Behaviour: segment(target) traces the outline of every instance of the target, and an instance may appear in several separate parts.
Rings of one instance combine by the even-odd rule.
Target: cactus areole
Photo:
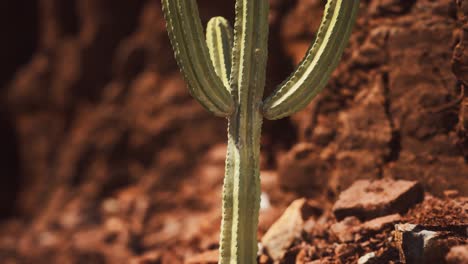
[[[192,94],[205,108],[214,114],[228,119],[228,143],[223,193],[222,219],[219,263],[230,263],[247,264],[256,263],[257,249],[257,233],[260,198],[260,183],[259,170],[260,138],[262,119],[279,119],[290,115],[304,108],[325,86],[332,72],[336,67],[349,38],[359,6],[359,0],[328,0],[316,39],[297,68],[270,96],[263,100],[263,92],[265,83],[267,52],[269,0],[236,0],[234,31],[230,26],[227,20],[221,17],[212,18],[208,23],[205,36],[199,16],[196,0],[162,0],[163,9],[171,42],[175,52],[175,56]]]

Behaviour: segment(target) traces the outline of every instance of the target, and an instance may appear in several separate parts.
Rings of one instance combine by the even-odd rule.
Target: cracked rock
[[[366,220],[385,215],[404,212],[423,199],[423,189],[418,182],[411,181],[383,179],[374,181],[366,180],[358,180],[348,189],[341,193],[338,200],[333,207],[333,211],[337,219],[341,220],[349,216],[354,216],[362,220]]]

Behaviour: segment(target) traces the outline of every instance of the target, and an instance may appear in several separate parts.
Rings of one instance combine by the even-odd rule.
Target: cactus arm
[[[354,24],[357,12],[359,8],[359,0],[328,0],[322,21],[317,34],[315,42],[309,49],[306,55],[295,71],[276,89],[272,95],[265,100],[263,107],[263,112],[266,119],[278,119],[292,114],[302,109],[323,89],[339,61],[343,51],[346,46]]]
[[[233,31],[228,22],[225,18],[221,17],[213,17],[207,24],[206,36],[206,40],[212,62],[215,70],[217,74],[221,79],[226,87],[230,87],[229,84],[229,80],[231,69],[232,43],[233,44]]]
[[[172,45],[175,51],[175,57],[184,76],[189,85],[190,92],[204,107],[218,116],[227,116],[232,113],[235,105],[228,90],[216,73],[210,58],[208,49],[205,40],[196,2],[195,0],[162,0],[163,10],[167,24],[167,28]]]
[[[234,43],[231,76],[230,80],[232,97],[237,101],[236,111],[229,117],[228,140],[228,152],[226,162],[226,171],[223,189],[223,215],[220,244],[220,264],[235,263],[256,263],[257,247],[257,233],[260,196],[259,161],[260,153],[260,136],[262,120],[261,103],[265,81],[265,76],[267,53],[268,23],[268,0],[236,0],[236,18],[234,30]]]

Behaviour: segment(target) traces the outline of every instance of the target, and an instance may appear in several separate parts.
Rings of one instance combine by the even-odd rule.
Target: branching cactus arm
[[[163,8],[167,25],[168,33],[175,51],[176,59],[189,85],[191,94],[207,109],[216,115],[225,117],[230,115],[233,111],[235,106],[227,87],[223,83],[216,73],[210,58],[208,49],[205,40],[196,2],[195,0],[186,0],[182,1],[176,0],[162,0]]]
[[[229,82],[230,74],[232,65],[231,62],[233,39],[233,31],[228,22],[225,18],[221,17],[213,17],[208,23],[206,33],[206,38],[207,44],[214,67],[217,74],[222,80],[226,87],[230,87]]]
[[[343,51],[348,42],[359,6],[359,0],[328,0],[319,30],[314,43],[309,49],[306,55],[295,71],[277,89],[271,96],[266,99],[263,108],[263,112],[266,119],[279,119],[290,115],[302,109],[323,89],[340,59]]]

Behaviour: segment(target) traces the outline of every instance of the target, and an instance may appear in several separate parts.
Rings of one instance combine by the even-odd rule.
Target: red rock
[[[347,242],[359,240],[364,236],[367,237],[380,231],[385,228],[388,228],[392,226],[392,224],[401,220],[401,215],[397,214],[376,218],[367,222],[361,223],[358,218],[354,217],[347,217],[343,220],[334,224],[330,227],[332,231],[342,243]]]
[[[353,241],[361,223],[360,222],[356,217],[346,217],[345,219],[341,221],[334,224],[330,227],[333,234],[335,234],[342,243],[346,242]]]
[[[258,263],[261,264],[265,264],[269,263],[269,259],[270,260],[268,256],[264,254],[262,254],[259,256]]]
[[[333,207],[333,211],[337,219],[340,220],[348,216],[354,216],[362,220],[371,219],[377,217],[395,213],[403,213],[415,204],[423,200],[423,190],[420,184],[414,181],[409,181],[384,179],[372,181],[366,180],[358,180],[348,189],[341,193],[338,200]]]
[[[188,258],[185,262],[185,264],[217,264],[218,262],[219,251],[217,250],[210,250],[212,251],[207,251],[202,253]]]
[[[306,260],[307,253],[305,249],[301,249],[298,253],[295,258],[295,264],[302,264],[306,263],[305,258]]]
[[[356,245],[351,243],[344,243],[336,246],[334,250],[335,256],[343,261],[344,263],[347,258],[352,256],[356,254]]]
[[[459,195],[459,191],[458,190],[450,189],[449,190],[445,190],[443,193],[445,197],[450,198],[454,198],[458,196]]]
[[[445,258],[448,264],[458,264],[462,263],[463,264],[468,263],[468,243],[464,245],[456,246],[451,248],[449,252]]]
[[[367,232],[371,231],[375,231],[376,232],[383,229],[384,228],[389,226],[396,222],[400,221],[401,219],[401,215],[399,214],[391,214],[393,215],[389,215],[381,217],[376,218],[372,220],[366,222],[361,225],[362,230]]]
[[[299,237],[302,231],[305,221],[313,215],[315,210],[307,201],[307,200],[303,198],[294,201],[285,211],[281,217],[274,223],[263,237],[261,241],[263,246],[273,261],[278,261],[282,259],[290,246],[291,246],[295,238]]]
[[[129,260],[130,264],[154,264],[161,263],[161,253],[157,251],[151,251],[147,253],[146,253],[142,256],[137,257],[133,258],[130,261]]]
[[[329,177],[327,171],[327,162],[320,155],[319,149],[312,144],[306,143],[301,143],[296,145],[285,155],[280,158],[278,170],[278,181],[281,186],[286,189],[310,193],[318,194],[327,189]]]

